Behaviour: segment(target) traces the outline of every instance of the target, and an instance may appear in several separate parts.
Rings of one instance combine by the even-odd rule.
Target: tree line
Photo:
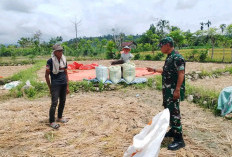
[[[186,31],[181,30],[179,27],[171,25],[169,21],[160,19],[156,24],[151,24],[148,30],[147,30],[142,34],[132,35],[128,35],[115,29],[112,29],[112,34],[96,37],[81,37],[77,38],[77,33],[75,38],[68,41],[63,41],[62,36],[53,37],[47,42],[41,40],[42,32],[38,31],[31,37],[22,37],[18,40],[17,45],[10,45],[6,46],[2,44],[0,46],[0,56],[20,56],[35,55],[33,56],[42,55],[49,55],[51,52],[52,45],[59,43],[63,46],[65,50],[65,54],[71,56],[100,56],[109,58],[113,58],[116,56],[116,52],[120,51],[123,42],[134,41],[137,45],[136,49],[131,50],[133,53],[137,53],[147,51],[152,51],[153,55],[155,55],[155,51],[159,49],[158,46],[159,40],[166,36],[169,36],[173,38],[175,42],[175,47],[179,49],[194,48],[204,48],[211,49],[211,60],[214,56],[214,51],[215,47],[219,47],[223,48],[223,56],[225,56],[225,48],[232,48],[232,25],[221,24],[219,27],[211,27],[211,23],[209,20],[206,22],[199,22],[199,30],[192,32],[190,30]],[[231,58],[232,56],[232,49],[231,50]]]

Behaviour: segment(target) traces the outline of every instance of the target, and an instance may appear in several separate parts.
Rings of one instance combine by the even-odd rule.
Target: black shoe
[[[183,140],[179,141],[175,141],[175,140],[170,144],[168,146],[168,150],[177,150],[181,148],[185,147],[185,144]]]
[[[174,134],[172,129],[170,129],[165,135],[165,137],[174,137]]]

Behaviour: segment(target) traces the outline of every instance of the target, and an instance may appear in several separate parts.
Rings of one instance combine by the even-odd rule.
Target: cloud
[[[178,0],[178,1],[176,5],[176,9],[181,9],[179,10],[185,9],[189,9],[194,8],[195,4],[196,6],[198,2],[198,0]]]
[[[212,23],[212,27],[217,26],[223,23],[228,24],[232,23],[231,19],[229,18],[232,13],[230,6],[232,6],[232,0],[208,0],[204,1],[194,0],[148,0],[144,1],[138,0],[116,0],[112,1],[106,0],[70,0],[66,1],[62,0],[0,0],[0,43],[16,43],[22,37],[32,37],[35,32],[39,30],[42,32],[42,40],[48,41],[51,37],[62,36],[64,40],[69,40],[75,37],[75,30],[73,22],[77,19],[82,21],[78,29],[78,37],[89,36],[95,36],[112,34],[112,28],[116,29],[120,32],[127,34],[142,34],[149,28],[150,24],[155,24],[161,19],[169,21],[171,25],[180,27],[182,30],[186,30],[190,29],[193,33],[196,30],[200,29],[200,22],[207,22],[209,19]]]
[[[0,3],[2,3],[2,7],[4,10],[16,12],[28,13],[32,12],[32,10],[36,8],[37,4],[38,3],[34,0],[29,0],[31,1],[25,0],[4,0]]]

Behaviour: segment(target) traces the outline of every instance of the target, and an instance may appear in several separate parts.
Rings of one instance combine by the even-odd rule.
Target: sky
[[[77,36],[80,37],[101,36],[109,34],[113,34],[112,29],[117,30],[114,32],[121,32],[127,35],[132,35],[141,34],[148,30],[151,24],[156,25],[160,19],[167,20],[169,21],[170,25],[177,26],[184,31],[190,30],[192,33],[200,29],[200,23],[202,22],[206,23],[209,19],[212,23],[211,27],[219,27],[220,24],[232,25],[232,0],[0,0],[0,44],[16,44],[21,37],[32,37],[38,31],[42,32],[41,41],[48,41],[52,38],[59,36],[62,36],[64,41],[66,41],[75,38],[75,28],[74,23],[79,21]]]

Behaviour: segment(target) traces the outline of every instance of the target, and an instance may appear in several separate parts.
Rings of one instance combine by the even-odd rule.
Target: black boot
[[[185,147],[185,145],[182,135],[182,133],[178,134],[174,134],[174,141],[170,144],[168,146],[168,150],[177,150],[181,148]]]
[[[165,137],[174,137],[174,133],[172,129],[170,129],[165,135]]]

